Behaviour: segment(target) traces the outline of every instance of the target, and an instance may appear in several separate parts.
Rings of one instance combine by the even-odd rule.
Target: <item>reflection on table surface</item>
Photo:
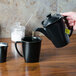
[[[54,47],[54,46],[46,37],[42,37],[43,41],[42,39],[42,43],[40,57],[40,62],[34,63],[26,63],[23,58],[18,55],[15,48],[15,45],[13,44],[16,44],[10,41],[12,40],[8,39],[0,39],[1,42],[7,42],[9,46],[8,49],[7,62],[3,63],[0,63],[0,76],[76,76],[76,35],[73,35],[70,39],[70,44],[69,44],[65,47],[59,49]],[[18,48],[21,53],[22,53],[22,45],[20,44],[18,44]]]

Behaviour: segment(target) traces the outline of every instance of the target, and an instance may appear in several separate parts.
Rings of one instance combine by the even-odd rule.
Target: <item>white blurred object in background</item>
[[[15,24],[11,29],[11,40],[15,42],[17,41],[21,41],[21,40],[25,35],[25,27],[23,26],[21,26],[20,22],[16,22]]]

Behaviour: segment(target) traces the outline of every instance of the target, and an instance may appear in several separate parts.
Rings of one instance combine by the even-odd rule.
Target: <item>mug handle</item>
[[[67,26],[70,31],[69,37],[72,35],[73,31],[73,26],[69,26],[68,19],[67,21],[67,16],[64,16],[64,19]]]
[[[15,47],[18,54],[22,57],[24,56],[19,52],[19,51],[17,47],[18,42],[19,43],[24,43],[22,41],[18,41],[16,42],[15,43]]]

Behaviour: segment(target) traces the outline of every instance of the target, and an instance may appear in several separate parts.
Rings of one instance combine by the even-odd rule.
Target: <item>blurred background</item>
[[[26,30],[26,32],[25,33],[29,35],[30,35],[32,30],[36,29],[38,27],[42,27],[41,22],[41,21],[45,19],[46,15],[48,15],[50,13],[54,14],[55,13],[59,13],[71,11],[76,11],[76,0],[0,0],[0,38],[10,38],[11,34],[9,33],[11,33],[11,29],[14,25],[15,22],[20,22],[22,26],[25,26]],[[76,31],[73,32],[76,34]],[[30,19],[29,23],[28,21],[29,19]],[[43,34],[38,33],[41,35]],[[26,23],[28,22],[28,24]],[[30,18],[31,16],[31,19]]]

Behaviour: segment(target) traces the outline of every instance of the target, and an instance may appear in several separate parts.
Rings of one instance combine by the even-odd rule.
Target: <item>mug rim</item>
[[[21,39],[23,42],[30,43],[34,43],[41,42],[43,40],[39,37],[33,36],[26,36]],[[37,40],[34,42],[35,41],[30,42],[26,40],[27,41],[22,40],[25,38],[28,38],[39,39]]]
[[[5,46],[0,46],[1,47],[8,47],[8,43],[2,42],[0,42],[0,44],[3,44]]]

